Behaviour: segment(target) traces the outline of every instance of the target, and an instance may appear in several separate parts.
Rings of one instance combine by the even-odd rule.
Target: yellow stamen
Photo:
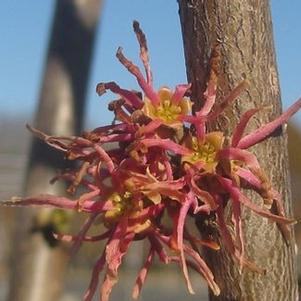
[[[178,117],[181,115],[185,115],[191,111],[191,103],[189,99],[184,97],[178,104],[173,104],[171,99],[173,94],[171,90],[167,88],[162,88],[158,91],[158,95],[160,100],[159,104],[155,106],[146,98],[145,99],[144,113],[152,118],[157,118],[161,120],[167,124],[172,124],[179,123]]]
[[[197,163],[201,163],[206,164],[202,168],[207,171],[211,171],[214,170],[218,162],[216,158],[216,155],[218,151],[222,146],[224,138],[221,132],[212,132],[205,136],[204,140],[200,141],[200,140],[193,136],[187,139],[186,143],[186,147],[192,149],[193,153],[192,155],[184,156],[182,158],[182,162],[189,162],[193,164]]]

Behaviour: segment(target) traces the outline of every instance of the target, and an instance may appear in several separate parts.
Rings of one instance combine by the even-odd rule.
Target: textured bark
[[[60,135],[70,135],[78,133],[81,128],[83,118],[84,104],[96,27],[100,11],[101,0],[88,0],[84,1],[68,0],[57,0],[46,66],[36,118],[35,126],[49,134]],[[53,240],[51,233],[57,226],[52,217],[52,211],[44,209],[37,211],[21,208],[18,212],[15,238],[16,244],[14,255],[9,295],[8,300],[13,301],[49,301],[58,300],[63,287],[65,270],[67,262],[67,254],[62,245]],[[51,149],[47,145],[33,138],[24,190],[24,195],[35,195],[43,193],[64,194],[64,185],[58,185],[50,186],[49,182],[59,169],[66,167],[66,163],[61,154]]]
[[[280,93],[273,41],[271,16],[268,0],[229,0],[225,1],[179,0],[180,14],[184,44],[188,79],[193,85],[193,97],[200,100],[206,85],[206,78],[208,70],[208,58],[213,47],[216,43],[220,44],[222,58],[219,79],[219,100],[244,78],[250,82],[250,86],[247,91],[243,93],[232,107],[226,110],[224,115],[213,127],[217,127],[230,134],[241,113],[253,107],[271,106],[271,110],[262,110],[250,124],[249,130],[256,128],[261,124],[273,119],[281,113]],[[210,300],[297,300],[297,290],[294,239],[287,246],[275,223],[274,224],[246,209],[243,212],[243,224],[247,256],[259,266],[266,269],[266,275],[260,275],[244,269],[240,275],[238,267],[223,248],[220,252],[206,251],[205,256],[213,271],[217,282],[221,288],[221,293],[219,297],[210,296]],[[282,194],[287,213],[290,217],[292,213],[286,135],[284,128],[253,149],[275,188]],[[214,223],[210,223],[207,230],[219,239]],[[256,195],[248,193],[254,202],[261,202]]]

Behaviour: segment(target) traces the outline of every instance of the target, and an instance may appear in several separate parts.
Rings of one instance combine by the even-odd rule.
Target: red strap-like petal
[[[191,85],[192,84],[179,84],[181,85],[177,85],[171,99],[172,103],[176,105],[180,103],[180,102],[183,98],[188,89],[190,89]]]
[[[301,107],[301,98],[299,98],[293,105],[289,107],[289,109],[274,120],[261,127],[255,131],[242,138],[239,142],[237,146],[238,147],[242,149],[245,149],[250,147],[258,143],[269,136],[271,134],[280,126],[286,123]]]
[[[143,285],[144,284],[150,267],[153,261],[154,256],[155,252],[153,248],[151,248],[145,262],[136,279],[132,294],[133,299],[138,299],[139,296]]]
[[[257,113],[260,109],[251,109],[244,113],[240,119],[240,120],[234,131],[233,135],[232,136],[232,140],[231,145],[232,147],[236,147],[241,139],[247,125],[247,124],[252,116]]]

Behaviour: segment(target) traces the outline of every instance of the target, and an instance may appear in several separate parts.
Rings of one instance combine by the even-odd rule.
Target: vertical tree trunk
[[[68,0],[57,0],[46,66],[36,118],[35,126],[43,131],[56,135],[72,135],[78,133],[82,125],[85,97],[95,35],[95,31],[100,11],[101,0],[88,0],[84,1]],[[67,256],[61,244],[54,242],[50,233],[57,228],[56,221],[51,210],[34,211],[27,209],[20,209],[18,214],[15,239],[16,243],[9,295],[9,301],[51,301],[58,300],[63,286]],[[62,194],[64,190],[64,185],[58,185],[50,186],[49,181],[65,164],[62,155],[48,147],[36,139],[33,139],[24,190],[26,195],[45,193]]]
[[[262,110],[253,121],[249,129],[255,128],[279,115],[281,111],[280,94],[273,41],[271,16],[268,0],[257,1],[251,0],[212,1],[192,0],[179,0],[180,14],[184,43],[188,79],[193,85],[193,98],[200,99],[205,88],[209,54],[215,44],[220,44],[222,58],[219,79],[219,100],[245,77],[250,83],[250,87],[213,127],[217,127],[230,134],[240,115],[248,109],[255,107],[271,106],[271,110]],[[210,296],[210,300],[297,300],[297,284],[296,280],[294,238],[287,246],[276,225],[246,209],[243,212],[243,224],[247,256],[259,266],[266,269],[266,275],[261,275],[251,272],[246,269],[239,273],[238,266],[224,249],[218,252],[208,250],[205,255],[221,288],[221,297]],[[292,216],[290,185],[287,160],[286,134],[284,130],[253,148],[274,187],[281,193],[285,204],[287,215]],[[212,224],[208,231],[215,233],[218,240],[217,231]],[[255,203],[259,201],[255,194],[248,194]]]

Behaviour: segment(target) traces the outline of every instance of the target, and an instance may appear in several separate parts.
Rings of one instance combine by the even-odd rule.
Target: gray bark
[[[35,127],[47,133],[57,135],[70,135],[78,133],[81,128],[83,119],[85,98],[95,36],[95,32],[100,11],[101,0],[88,0],[84,1],[68,0],[60,0],[56,2],[56,6],[45,71],[36,118]],[[62,244],[55,242],[50,233],[56,229],[56,223],[53,219],[52,211],[44,209],[37,211],[26,209],[20,209],[17,213],[15,235],[15,248],[13,258],[9,295],[7,300],[14,301],[49,301],[58,300],[63,287],[64,277],[67,261],[67,253]],[[53,150],[36,139],[33,138],[24,189],[24,195],[35,195],[43,193],[63,194],[65,189],[64,185],[58,185],[50,186],[49,181],[60,169],[66,167],[66,163],[61,154]]]
[[[219,86],[218,99],[227,94],[237,84],[246,77],[251,86],[243,93],[232,107],[226,110],[225,114],[213,127],[223,129],[229,136],[241,113],[251,108],[271,105],[271,111],[261,111],[250,123],[249,131],[273,119],[281,113],[280,93],[273,40],[271,15],[268,0],[257,1],[251,0],[212,1],[192,0],[179,0],[180,14],[183,36],[188,79],[193,85],[193,99],[201,99],[206,85],[206,79],[208,71],[208,60],[214,45],[219,42],[221,50],[221,64],[218,82]],[[245,269],[239,274],[238,266],[224,249],[218,252],[212,251],[206,251],[205,256],[211,267],[217,282],[221,288],[221,293],[219,297],[210,296],[210,300],[297,300],[297,290],[294,237],[287,246],[276,225],[246,209],[243,212],[243,224],[247,256],[259,266],[267,270],[266,275],[257,274]],[[273,185],[282,195],[288,216],[292,216],[292,206],[288,165],[286,133],[284,129],[252,149],[257,156]],[[209,232],[219,239],[214,223],[209,223]],[[248,192],[248,196],[255,202],[262,205],[261,200],[255,195]]]

